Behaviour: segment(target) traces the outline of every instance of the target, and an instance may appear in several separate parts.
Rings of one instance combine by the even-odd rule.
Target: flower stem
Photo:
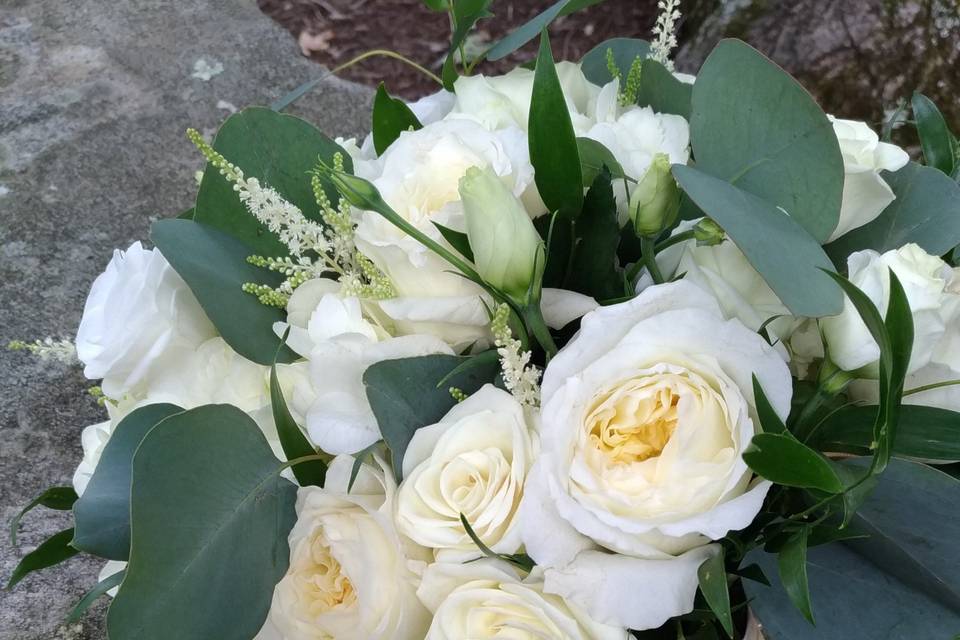
[[[695,238],[695,232],[692,228],[685,231],[674,235],[656,244],[654,249],[656,253],[660,253],[665,249],[676,244],[690,240]]]
[[[951,380],[928,384],[908,390],[903,392],[902,396],[908,396],[939,388],[957,385],[960,385],[960,379],[954,379],[956,380]]]
[[[642,264],[646,267],[654,281],[655,284],[660,284],[666,282],[656,261],[656,251],[654,239],[650,237],[644,236],[640,240],[642,255]],[[634,270],[637,270],[635,265]]]

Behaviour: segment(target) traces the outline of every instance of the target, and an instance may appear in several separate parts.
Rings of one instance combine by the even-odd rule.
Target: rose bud
[[[631,196],[630,213],[637,236],[644,237],[655,236],[672,225],[676,219],[679,212],[680,198],[680,191],[671,173],[670,159],[666,154],[658,153],[654,157],[648,169]]]

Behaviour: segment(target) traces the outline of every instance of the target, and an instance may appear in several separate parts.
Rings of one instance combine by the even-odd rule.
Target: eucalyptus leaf
[[[572,217],[578,215],[583,204],[583,178],[576,138],[563,92],[555,66],[548,37],[545,31],[541,36],[540,48],[535,71],[528,122],[530,159],[535,171],[535,182],[542,198],[550,211],[560,211],[563,216]]]
[[[915,243],[932,255],[943,255],[960,244],[960,185],[937,169],[911,162],[896,172],[884,172],[883,176],[897,197],[876,219],[845,234],[825,247],[828,253],[839,268],[845,268],[847,257],[858,250],[871,249],[881,253]]]
[[[841,291],[822,270],[832,270],[832,264],[817,241],[806,232],[795,219],[768,202],[736,186],[691,167],[674,165],[673,173],[684,192],[709,216],[723,228],[785,305],[797,316],[817,317],[837,314],[842,310],[843,302]]]
[[[785,211],[818,241],[824,242],[838,224],[844,176],[844,167],[838,141],[830,121],[804,88],[769,59],[742,41],[727,38],[719,43],[703,64],[693,88],[690,127],[691,143],[698,170],[730,182]]]
[[[277,373],[276,365],[272,365],[270,376],[270,392],[272,413],[278,436],[284,453],[288,461],[311,455],[316,455],[317,451],[309,441],[289,411]],[[323,486],[327,470],[327,464],[321,460],[315,460],[295,465],[292,469],[293,474],[301,486]]]
[[[642,66],[638,102],[639,106],[650,106],[655,112],[678,115],[690,120],[693,84],[682,82],[660,63],[648,57],[643,61]]]
[[[261,304],[256,297],[241,290],[244,283],[255,282],[277,287],[283,279],[281,275],[251,265],[246,262],[251,250],[240,241],[213,227],[186,220],[169,219],[155,221],[151,228],[151,239],[176,272],[183,278],[222,337],[239,354],[256,363],[268,366],[273,363],[280,341],[273,331],[274,323],[285,319],[285,312],[278,308]],[[297,359],[297,355],[285,346],[280,349],[277,362],[288,363]]]
[[[508,55],[536,37],[541,32],[570,5],[577,4],[583,4],[583,0],[559,0],[549,7],[513,31],[495,44],[487,51],[485,56],[488,60],[495,61]]]
[[[614,80],[607,65],[607,50],[612,52],[616,68],[620,70],[620,77],[625,80],[633,63],[636,58],[644,59],[648,57],[650,52],[650,45],[646,40],[627,38],[613,38],[600,43],[585,54],[581,60],[581,69],[587,79],[592,83],[601,87]]]
[[[398,481],[402,480],[402,464],[404,453],[416,429],[438,422],[456,402],[449,392],[449,387],[456,387],[469,395],[485,384],[493,381],[499,370],[499,362],[485,360],[481,366],[471,367],[449,378],[447,383],[438,389],[438,383],[446,378],[449,373],[466,362],[469,358],[447,355],[430,355],[382,361],[371,366],[364,373],[367,396],[383,437],[391,452],[391,462]]]
[[[73,487],[67,486],[55,486],[47,489],[25,506],[10,522],[10,539],[13,546],[17,545],[17,532],[21,521],[24,516],[38,506],[42,506],[55,510],[70,510],[78,497]]]
[[[943,115],[934,103],[921,93],[913,93],[911,104],[919,136],[926,165],[939,170],[949,176],[954,171],[955,155],[955,139]]]
[[[960,462],[960,413],[934,407],[905,404],[901,406],[896,437],[893,443],[893,455],[943,463]],[[874,405],[850,407],[836,412],[827,418],[818,433],[818,446],[821,450],[868,454],[874,441],[873,426],[878,407]]]
[[[588,187],[592,185],[597,176],[606,168],[614,178],[623,179],[625,175],[621,165],[610,150],[601,143],[590,138],[578,137],[576,141],[580,158],[584,186]]]
[[[58,532],[43,542],[35,549],[22,558],[15,568],[6,585],[7,590],[11,589],[30,573],[54,566],[80,553],[78,549],[69,545],[74,533],[72,528]]]
[[[778,484],[793,487],[818,489],[833,494],[840,493],[843,489],[843,484],[828,460],[819,453],[788,434],[762,433],[755,436],[743,454],[743,459],[751,469],[759,475]]]
[[[281,466],[256,423],[244,411],[229,405],[207,405],[169,417],[148,434],[134,456],[131,498],[132,538],[130,557],[125,578],[109,610],[107,622],[110,637],[144,640],[209,640],[248,640],[258,633],[267,615],[275,585],[286,572],[289,554],[287,536],[295,521],[296,486],[279,476]]]
[[[342,148],[305,120],[262,107],[249,107],[229,117],[220,128],[213,143],[213,148],[242,170],[247,177],[257,178],[261,184],[273,188],[302,211],[311,220],[321,221],[321,212],[314,196],[308,172],[315,167],[319,157],[330,164],[336,152],[342,153],[346,171],[352,171],[351,158]],[[288,253],[286,246],[248,211],[230,182],[223,177],[215,167],[207,165],[201,182],[193,215],[194,220],[216,228],[241,240],[249,249],[248,253],[272,256],[282,256]],[[327,195],[336,203],[336,193],[329,189]]]
[[[135,452],[148,432],[160,422],[173,415],[183,412],[182,408],[173,404],[159,403],[136,408],[119,422],[105,445],[96,469],[83,494],[73,507],[75,524],[75,531],[72,545],[79,549],[103,558],[124,561],[128,559],[130,547],[130,500],[132,465]]]
[[[413,130],[419,130],[423,126],[405,102],[399,99],[392,97],[387,93],[384,83],[380,82],[375,95],[372,113],[372,134],[375,151],[380,156],[404,131]]]

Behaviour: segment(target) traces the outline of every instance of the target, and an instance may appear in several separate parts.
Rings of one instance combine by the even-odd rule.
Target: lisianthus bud
[[[518,301],[524,300],[537,269],[542,269],[543,265],[538,263],[538,255],[542,241],[520,201],[490,168],[470,167],[459,181],[459,190],[466,218],[468,238],[477,270],[486,282]]]
[[[670,159],[666,154],[658,153],[654,157],[647,171],[638,184],[631,197],[630,208],[634,228],[638,236],[654,236],[672,225],[678,215],[680,202],[680,192],[671,172]]]
[[[725,234],[723,230],[716,222],[709,218],[703,217],[693,228],[694,237],[698,246],[713,246],[719,244],[724,240]]]

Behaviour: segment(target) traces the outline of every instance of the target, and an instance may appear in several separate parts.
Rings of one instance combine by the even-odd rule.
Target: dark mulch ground
[[[257,0],[260,8],[299,39],[302,48],[315,60],[331,68],[371,49],[392,49],[436,72],[441,66],[451,36],[447,15],[429,11],[420,0]],[[576,60],[597,43],[614,36],[648,38],[656,16],[656,0],[610,0],[555,21],[549,30],[556,59]],[[437,89],[433,81],[400,62],[381,57],[363,62],[337,75],[365,84],[376,85],[383,79],[391,93],[413,99]],[[488,41],[493,42],[553,4],[556,0],[496,0],[493,4],[494,18],[480,23],[480,31]],[[532,42],[516,53],[495,63],[485,63],[478,69],[485,73],[503,72],[534,57],[537,43]]]

